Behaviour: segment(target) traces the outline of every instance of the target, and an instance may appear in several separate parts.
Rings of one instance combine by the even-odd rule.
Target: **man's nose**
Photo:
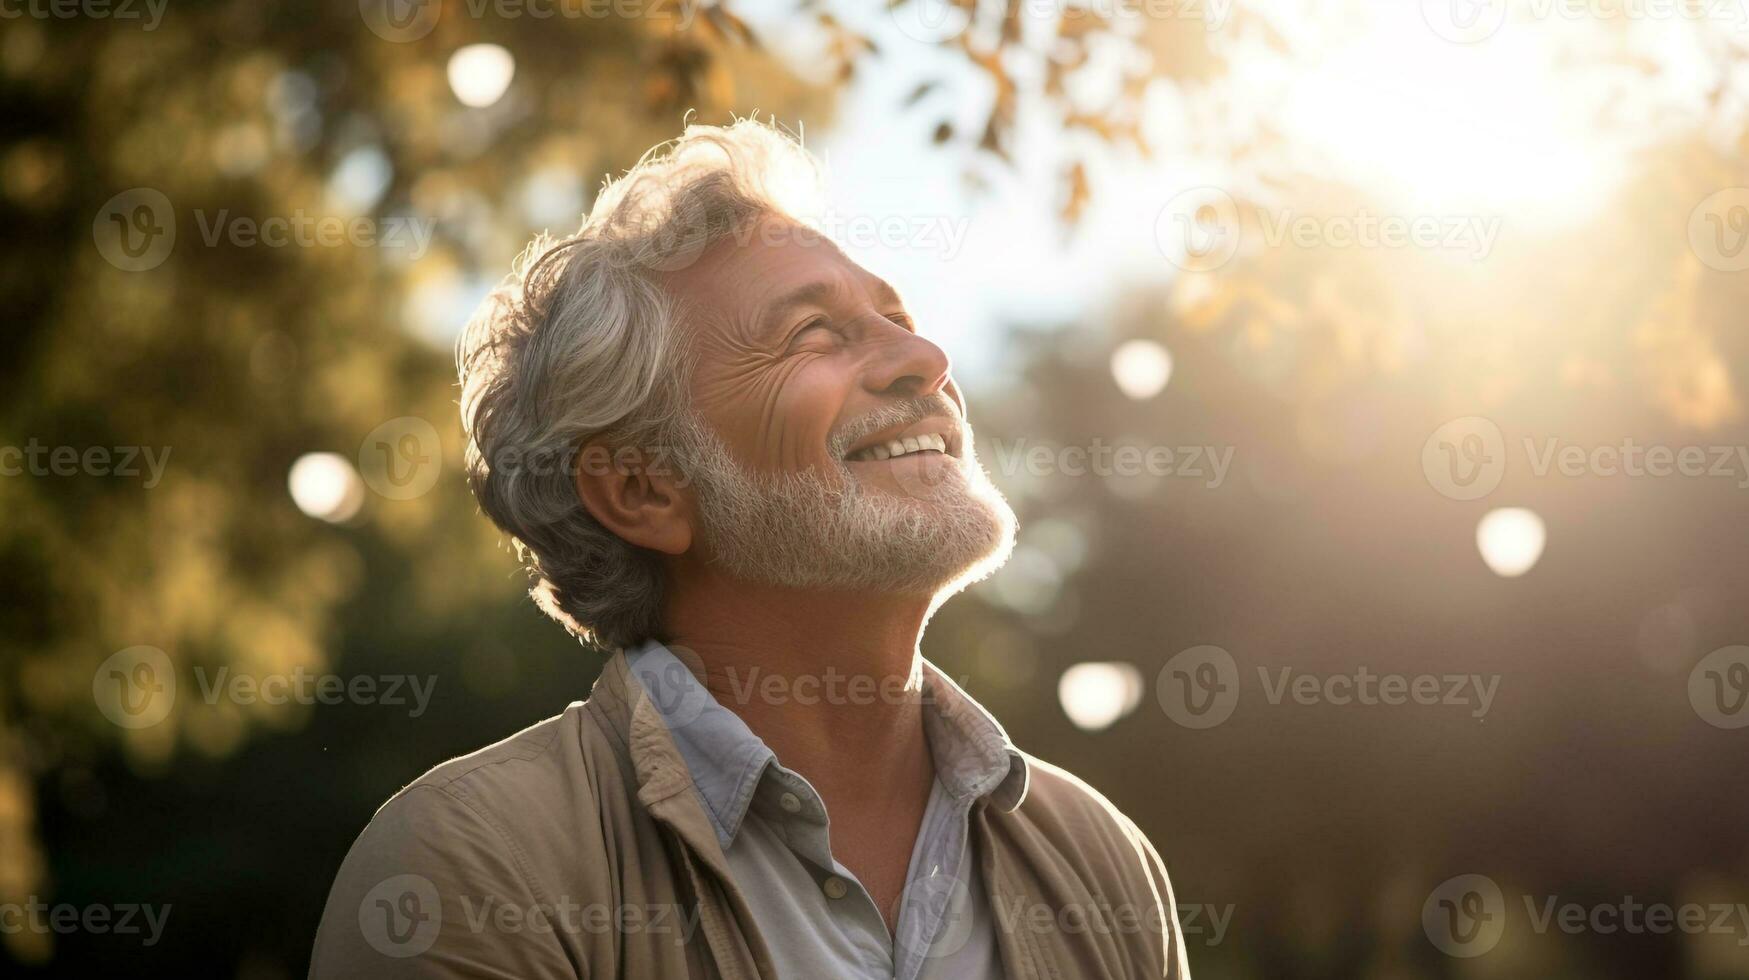
[[[947,385],[951,372],[951,364],[945,352],[932,342],[903,327],[883,319],[885,326],[880,328],[881,338],[878,351],[874,354],[866,378],[866,383],[872,392],[883,395],[913,398],[937,393]]]

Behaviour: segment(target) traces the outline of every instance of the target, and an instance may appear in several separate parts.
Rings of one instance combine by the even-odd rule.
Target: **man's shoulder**
[[[1085,915],[1109,916],[1112,929],[1103,943],[1088,929],[1064,940],[1077,964],[1074,975],[1114,972],[1110,964],[1119,962],[1121,975],[1186,978],[1189,974],[1171,883],[1159,854],[1134,822],[1091,785],[1064,769],[1023,753],[1028,769],[1028,789],[1017,808],[990,821],[999,860],[1005,864],[1003,879],[1009,901],[1032,901],[1060,916],[1075,908]]]
[[[1022,751],[1028,771],[1027,790],[1019,808],[1020,812],[1036,821],[1044,821],[1070,829],[1103,828],[1126,836],[1136,833],[1135,824],[1101,793],[1072,772]]]
[[[436,765],[395,793],[377,811],[375,823],[398,812],[467,809],[503,830],[507,824],[546,823],[557,813],[575,814],[581,804],[598,802],[604,770],[618,770],[611,749],[584,702],[576,702],[559,714],[536,723],[487,746]]]
[[[313,954],[311,975],[391,975],[383,971],[402,965],[485,962],[514,953],[520,975],[561,975],[564,956],[552,942],[531,941],[508,945],[485,923],[485,909],[533,909],[559,898],[584,904],[610,895],[611,851],[600,811],[615,806],[610,743],[582,702],[557,715],[479,750],[441,763],[404,787],[379,808],[343,859],[331,888]],[[409,947],[374,916],[377,908],[410,909],[413,921],[433,924],[414,954],[438,942],[428,958],[403,960]]]
[[[1158,888],[1160,881],[1149,882],[1161,869],[1157,851],[1136,824],[1100,792],[1074,773],[1024,752],[1028,773],[1027,790],[1019,806],[1005,818],[1017,843],[1037,861],[1047,851],[1092,874],[1093,878],[1145,892]]]
[[[464,890],[484,884],[527,883],[547,877],[555,869],[598,859],[602,852],[599,811],[625,790],[612,787],[618,768],[592,716],[580,701],[560,713],[486,747],[439,764],[399,790],[379,808],[349,850],[336,882],[336,891],[359,890],[398,874],[414,874]]]
[[[401,789],[384,804],[385,808],[405,798],[426,796],[420,790],[436,790],[442,795],[473,797],[497,783],[539,779],[564,765],[559,756],[567,731],[574,732],[581,719],[581,703],[575,703],[564,712],[531,725],[514,734],[476,750],[447,760],[431,768]]]

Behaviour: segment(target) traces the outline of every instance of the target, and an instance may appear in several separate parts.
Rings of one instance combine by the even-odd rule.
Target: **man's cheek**
[[[705,420],[713,426],[734,455],[752,469],[763,471],[796,470],[816,465],[824,454],[833,412],[810,394],[810,386],[797,383],[806,372],[799,358],[737,371],[723,371],[701,381],[696,390],[697,404]]]

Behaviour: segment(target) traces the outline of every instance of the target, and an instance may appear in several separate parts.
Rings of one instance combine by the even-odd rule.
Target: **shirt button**
[[[783,810],[793,814],[799,812],[801,808],[801,801],[794,793],[788,792],[784,792],[780,798],[780,805]]]
[[[836,900],[841,899],[848,893],[848,887],[844,880],[836,875],[826,879],[822,886],[824,894],[830,899]]]

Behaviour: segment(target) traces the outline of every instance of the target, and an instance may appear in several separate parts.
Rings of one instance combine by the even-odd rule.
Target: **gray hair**
[[[607,182],[577,233],[559,240],[543,234],[535,239],[465,328],[457,343],[468,481],[484,513],[509,536],[533,581],[531,594],[541,609],[586,641],[620,649],[656,635],[665,589],[660,556],[616,537],[581,505],[574,482],[579,449],[588,441],[664,455],[684,450],[688,358],[678,341],[683,309],[663,287],[662,277],[690,266],[708,247],[770,214],[795,216],[819,187],[819,166],[797,141],[771,126],[749,119],[727,127],[689,126],[678,140],[651,149],[622,179]]]

